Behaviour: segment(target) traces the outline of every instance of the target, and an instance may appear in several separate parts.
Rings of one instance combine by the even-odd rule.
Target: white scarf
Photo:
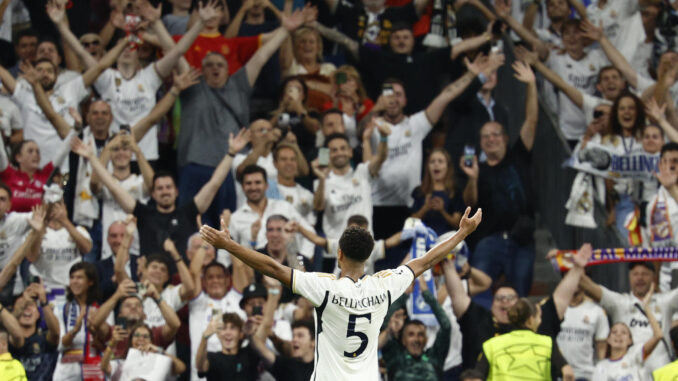
[[[77,168],[73,214],[73,221],[77,224],[91,228],[93,224],[94,220],[98,219],[100,208],[99,202],[97,198],[91,190],[90,183],[92,168],[90,163],[79,156],[78,169]],[[83,136],[82,140],[87,146],[96,147],[90,127],[83,128]]]

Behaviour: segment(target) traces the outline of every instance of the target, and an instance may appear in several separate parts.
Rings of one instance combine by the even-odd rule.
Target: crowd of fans
[[[408,217],[419,219],[438,236],[457,229],[466,206],[483,209],[483,222],[468,239],[468,262],[445,260],[434,274],[436,291],[420,277],[418,286],[393,302],[378,339],[383,380],[673,380],[678,373],[678,322],[678,265],[640,262],[629,265],[630,294],[596,285],[583,270],[593,250],[584,244],[553,293],[538,305],[529,300],[535,259],[533,156],[540,106],[556,113],[559,133],[577,154],[592,142],[620,155],[638,152],[659,157],[657,176],[643,182],[628,178],[593,180],[609,215],[608,224],[633,246],[677,247],[673,224],[678,224],[678,1],[661,0],[537,0],[531,1],[485,0],[233,0],[150,0],[0,0],[0,370],[0,380],[309,380],[316,355],[314,309],[321,308],[200,239],[200,225],[227,228],[235,241],[296,269],[341,274],[335,263],[342,231],[353,226],[370,231],[377,241],[364,269],[368,274],[404,262],[417,229],[403,228]],[[493,95],[497,85],[517,87],[525,113],[515,140],[509,142],[509,109]],[[413,319],[413,305],[430,305],[432,320]],[[637,240],[631,221],[638,221],[644,240]]]

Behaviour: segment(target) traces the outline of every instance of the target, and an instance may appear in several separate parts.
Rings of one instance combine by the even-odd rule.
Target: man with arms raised
[[[361,379],[375,379],[379,375],[377,352],[378,333],[390,304],[406,290],[415,278],[443,259],[449,251],[476,229],[482,218],[481,209],[469,219],[470,208],[467,208],[456,234],[427,252],[424,256],[410,261],[405,265],[393,270],[386,270],[367,277],[364,273],[364,262],[369,256],[373,247],[373,240],[368,230],[352,227],[345,230],[341,238],[338,259],[342,272],[338,279],[332,274],[299,272],[282,265],[269,257],[245,248],[233,241],[225,227],[221,232],[206,225],[200,229],[204,240],[218,248],[225,249],[248,265],[266,275],[277,279],[294,292],[306,298],[315,306],[316,336],[316,360],[313,380],[350,379],[357,376]]]

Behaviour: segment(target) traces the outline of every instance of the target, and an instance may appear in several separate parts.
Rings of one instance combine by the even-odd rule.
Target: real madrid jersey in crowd
[[[642,344],[646,342],[653,336],[653,331],[645,314],[639,307],[644,304],[641,300],[630,294],[622,294],[611,291],[601,285],[602,293],[600,304],[608,314],[612,322],[624,322],[630,329],[635,344]],[[652,297],[649,308],[662,328],[664,335],[664,341],[669,341],[669,331],[671,327],[673,315],[678,311],[678,288],[669,292],[661,293],[655,293]],[[669,346],[660,341],[654,350],[644,363],[644,371],[648,380],[652,371],[670,362],[671,358]]]
[[[405,118],[399,123],[391,127],[391,133],[388,137],[388,156],[381,168],[377,177],[372,183],[372,201],[375,206],[409,206],[413,202],[411,195],[414,188],[420,184],[423,155],[422,142],[433,127],[424,110],[411,116]],[[372,145],[375,151],[380,138],[379,131],[375,129],[372,138]]]
[[[347,173],[343,175],[338,175],[332,171],[328,174],[325,184],[324,191],[325,208],[323,215],[323,230],[328,238],[340,238],[346,227],[349,217],[356,215],[360,215],[366,218],[368,222],[369,230],[372,231],[372,197],[371,176],[369,172],[369,163],[361,163],[354,169],[349,169]],[[314,183],[314,189],[317,189],[317,179]]]
[[[377,351],[379,333],[390,304],[403,294],[415,278],[411,268],[405,265],[392,270],[385,270],[373,275],[363,275],[360,279],[354,280],[347,277],[337,278],[332,274],[322,273],[308,273],[292,270],[292,291],[308,299],[315,308],[316,341],[316,350],[313,380],[379,380],[379,371]]]
[[[104,100],[109,103],[113,112],[114,122],[117,127],[124,125],[132,126],[150,113],[156,103],[156,94],[162,83],[162,78],[156,73],[155,64],[151,64],[137,71],[132,79],[125,79],[119,71],[114,69],[106,69],[95,82],[94,86]],[[147,160],[158,160],[157,125],[154,125],[137,144]]]
[[[597,355],[595,351],[595,341],[605,341],[609,334],[609,324],[605,312],[599,305],[588,300],[585,300],[576,306],[568,306],[565,313],[557,339],[558,347],[567,361],[573,368],[576,379],[590,379],[594,369],[594,358],[597,359]]]
[[[589,94],[593,94],[595,90],[595,86],[600,68],[608,64],[608,61],[602,52],[598,50],[593,50],[588,52],[579,60],[575,60],[568,53],[560,54],[551,53],[546,63],[548,67],[556,73],[568,83],[583,93]],[[559,93],[559,108],[558,112],[559,124],[561,130],[566,139],[571,140],[577,140],[582,137],[586,129],[584,113],[563,93]]]
[[[55,159],[62,145],[62,140],[55,129],[46,117],[37,103],[31,86],[26,80],[18,80],[12,97],[20,106],[24,123],[24,139],[33,140],[38,143],[41,153],[40,168]],[[63,117],[69,125],[75,123],[69,113],[69,107],[77,108],[81,100],[85,98],[88,94],[81,75],[61,85],[56,84],[54,90],[48,97],[51,104],[55,111]],[[65,160],[61,167],[62,173],[68,173],[68,160]]]

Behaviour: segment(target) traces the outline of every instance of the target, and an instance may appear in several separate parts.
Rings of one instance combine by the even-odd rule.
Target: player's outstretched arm
[[[292,269],[279,263],[272,258],[266,255],[244,247],[232,240],[229,232],[225,225],[223,219],[221,222],[222,230],[220,231],[206,225],[201,226],[200,232],[202,239],[216,248],[226,250],[246,264],[265,275],[269,276],[278,280],[287,287],[291,287],[291,279]]]
[[[422,257],[411,260],[406,264],[413,270],[415,278],[417,277],[440,261],[455,247],[477,228],[482,219],[482,209],[479,208],[473,216],[469,218],[471,208],[467,207],[463,216],[460,222],[459,229],[456,234],[432,248]]]

